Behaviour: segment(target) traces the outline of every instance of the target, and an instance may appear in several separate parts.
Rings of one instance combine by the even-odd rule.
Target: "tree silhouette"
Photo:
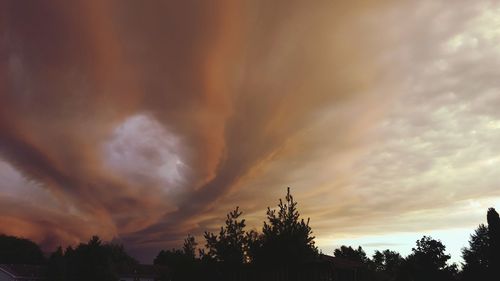
[[[44,256],[40,248],[37,244],[30,240],[6,235],[0,235],[0,264],[40,264],[44,263]]]
[[[80,244],[75,250],[72,257],[75,264],[76,272],[73,272],[72,277],[76,277],[76,280],[97,280],[101,281],[114,280],[117,278],[113,274],[104,248],[102,242],[99,237],[93,236],[87,244]]]
[[[98,236],[94,236],[86,243],[80,243],[75,249],[68,247],[64,253],[60,246],[56,251],[52,253],[48,261],[48,274],[49,280],[82,281],[86,280],[105,281],[114,281],[118,279],[118,274],[122,269],[126,269],[131,267],[137,265],[137,261],[128,255],[122,245],[110,243],[103,243]]]
[[[243,264],[246,260],[247,237],[244,229],[246,225],[244,219],[239,219],[242,213],[237,206],[236,209],[227,214],[225,225],[221,227],[218,235],[210,232],[205,232],[204,236],[206,243],[207,252],[202,251],[201,253],[216,261],[232,265]]]
[[[196,260],[196,254],[195,256],[196,248],[198,243],[196,241],[194,237],[188,234],[186,238],[184,239],[183,246],[182,250],[177,249],[165,250],[161,250],[157,256],[154,260],[154,264],[157,265],[167,266],[173,268],[182,267],[186,267],[191,264]]]
[[[171,276],[162,278],[166,280],[176,280],[174,281],[183,280],[192,280],[193,270],[195,261],[191,255],[187,254],[182,250],[176,249],[169,250],[161,250],[157,256],[154,260],[154,265],[166,266],[171,272]]]
[[[393,279],[397,276],[402,265],[404,261],[403,257],[399,253],[387,249],[382,252],[376,250],[372,258],[373,268],[378,272],[384,273],[389,279]]]
[[[195,258],[196,248],[198,243],[196,241],[194,237],[189,234],[187,234],[189,235],[185,238],[183,246],[183,251],[186,256],[194,260]]]
[[[264,240],[263,235],[254,230],[251,230],[246,233],[247,247],[246,251],[247,259],[248,262],[255,263],[257,258],[260,253],[262,249],[262,244]]]
[[[64,253],[61,247],[59,247],[50,255],[47,266],[48,268],[48,279],[54,281],[66,281],[67,271],[66,265],[67,266],[65,258]]]
[[[500,220],[499,215],[494,208],[489,208],[487,214],[488,229],[488,233],[490,244],[490,249],[488,252],[490,268],[489,272],[492,277],[500,278]]]
[[[373,255],[372,258],[373,265],[373,269],[378,272],[383,272],[386,270],[385,265],[385,258],[383,253],[377,250],[376,250]]]
[[[469,247],[462,249],[462,256],[464,260],[462,275],[464,280],[476,280],[480,279],[485,280],[497,280],[500,275],[500,219],[498,214],[494,208],[489,208],[487,212],[487,218],[488,226],[480,225],[471,236],[469,243]]]
[[[357,249],[354,249],[350,246],[344,246],[344,245],[339,248],[334,250],[334,256],[358,262],[363,264],[367,264],[369,261],[369,259],[364,251],[360,245]]]
[[[173,249],[169,250],[161,250],[156,257],[153,262],[156,265],[160,265],[167,266],[173,268],[178,268],[185,260],[186,262],[186,256],[183,251],[176,249]]]
[[[423,236],[421,239],[416,241],[416,248],[412,248],[413,256],[421,262],[431,268],[437,269],[437,270],[445,268],[447,262],[450,258],[450,256],[444,253],[446,248],[442,242],[438,240],[433,239],[428,236]]]
[[[463,266],[463,270],[462,274],[464,280],[487,280],[488,273],[490,265],[490,260],[489,253],[491,245],[488,233],[488,229],[489,228],[482,224],[475,230],[475,233],[471,235],[469,242],[469,248],[462,248],[462,256],[464,261]]]
[[[412,248],[412,253],[407,257],[403,266],[402,276],[400,276],[400,280],[431,281],[437,281],[454,280],[457,273],[457,269],[456,265],[447,266],[447,262],[451,257],[445,253],[446,248],[441,241],[433,239],[428,236],[423,236],[421,239],[416,241],[416,248]]]
[[[311,228],[309,225],[309,219],[306,221],[302,220],[297,209],[297,204],[290,192],[288,187],[285,202],[280,198],[277,211],[268,207],[267,214],[267,222],[264,222],[263,231],[262,235],[256,240],[252,241],[252,247],[258,247],[249,250],[254,256],[251,258],[257,263],[280,264],[290,264],[313,260],[317,257],[318,252],[315,246]]]
[[[491,281],[499,279],[500,261],[500,217],[494,208],[488,209],[487,216],[488,226],[481,224],[470,237],[469,247],[462,249],[463,269],[459,276],[456,264],[448,265],[450,258],[443,243],[428,236],[424,236],[416,242],[411,254],[404,258],[398,253],[390,250],[376,251],[371,260],[361,247],[342,246],[334,251],[334,256],[360,263],[355,264],[325,257],[317,259],[318,253],[308,220],[301,219],[295,201],[288,187],[285,199],[280,199],[276,209],[267,208],[267,218],[261,233],[253,230],[245,232],[246,224],[238,207],[228,214],[225,223],[217,234],[205,232],[206,248],[200,250],[200,259],[196,257],[197,242],[193,236],[187,235],[181,249],[161,250],[154,261],[154,265],[166,265],[170,271],[162,271],[158,280],[186,281],[191,280],[240,280],[244,276],[243,280],[324,280],[335,276],[341,280],[352,277],[358,280],[389,281],[465,281],[480,280]],[[80,243],[76,248],[68,247],[65,251],[60,247],[50,255],[46,262],[38,245],[29,240],[0,234],[0,263],[15,264],[46,264],[48,269],[48,280],[59,281],[117,281],[118,272],[138,265],[136,261],[126,253],[122,244],[104,243],[96,235],[86,243]],[[339,268],[335,268],[337,262],[341,262]],[[339,274],[343,270],[346,275]]]

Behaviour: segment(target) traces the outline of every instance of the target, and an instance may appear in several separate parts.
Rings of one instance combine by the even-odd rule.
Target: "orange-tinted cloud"
[[[58,243],[72,244],[95,232],[107,239],[119,238],[143,257],[151,257],[159,248],[174,245],[188,232],[197,233],[214,226],[216,218],[238,203],[249,213],[251,225],[258,225],[263,206],[272,205],[285,186],[292,183],[305,202],[305,210],[318,218],[318,231],[322,234],[333,226],[351,231],[353,219],[388,218],[385,211],[369,211],[389,202],[393,213],[406,209],[396,203],[397,191],[383,198],[359,185],[353,177],[380,187],[388,180],[365,180],[372,172],[353,168],[365,150],[378,144],[374,131],[399,89],[413,93],[407,83],[413,77],[410,69],[420,69],[429,58],[426,47],[412,48],[412,36],[439,45],[432,34],[410,22],[405,27],[398,9],[432,15],[433,8],[422,4],[421,10],[401,3],[393,8],[387,0],[369,4],[364,1],[314,1],[255,1],[244,3],[232,1],[79,1],[70,3],[55,0],[42,3],[5,1],[1,4],[0,33],[0,153],[5,167],[0,175],[7,180],[0,193],[0,231],[34,238],[49,248]],[[392,164],[375,158],[366,160],[382,170]],[[408,136],[393,125],[385,136]],[[407,110],[388,117],[382,120],[404,120]],[[451,27],[437,37],[454,33]],[[425,202],[408,208],[412,210],[425,206]],[[412,125],[420,115],[407,118]]]
[[[2,156],[18,172],[49,192],[57,204],[47,206],[35,200],[24,202],[23,212],[2,212],[2,218],[17,226],[1,230],[15,232],[22,228],[20,223],[30,225],[26,235],[45,241],[44,235],[58,236],[53,240],[69,243],[86,237],[88,225],[100,225],[104,238],[120,237],[133,245],[151,241],[174,240],[198,223],[202,214],[210,210],[247,175],[275,154],[296,134],[300,133],[316,115],[336,104],[346,103],[366,90],[374,75],[370,61],[362,61],[364,50],[361,46],[364,39],[346,35],[349,19],[365,9],[360,5],[321,3],[312,6],[299,2],[272,2],[236,3],[232,1],[200,2],[195,1],[153,2],[120,1],[105,3],[95,1],[27,3],[8,1],[3,4],[2,39],[4,81],[0,109],[0,144]],[[131,116],[142,116],[145,127],[157,122],[181,143],[171,149],[183,166],[182,178],[175,188],[165,187],[161,179],[134,171],[134,163],[118,163],[116,159],[152,161],[162,144],[138,132],[127,132],[129,141],[116,140],[123,143],[137,143],[134,138],[148,140],[127,158],[120,156],[129,147],[108,146],[117,127],[135,118]],[[45,216],[47,224],[30,223],[30,213]],[[172,156],[166,156],[157,160],[160,166]],[[82,220],[87,223],[65,223],[65,220]],[[115,154],[115,162],[109,162],[110,152]],[[40,205],[49,212],[39,212]],[[124,131],[132,125],[123,125]],[[64,215],[71,210],[72,216]]]

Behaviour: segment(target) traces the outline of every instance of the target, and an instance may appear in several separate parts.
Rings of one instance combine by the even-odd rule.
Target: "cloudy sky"
[[[187,233],[198,235],[222,224],[225,214],[237,205],[243,209],[250,228],[260,228],[267,206],[274,206],[290,185],[303,215],[309,217],[319,246],[327,254],[340,244],[361,245],[368,251],[389,248],[407,255],[418,237],[429,234],[444,241],[455,262],[474,227],[484,222],[487,207],[500,207],[500,78],[500,4],[486,0],[356,1],[202,1],[55,1],[31,2],[1,0],[0,11],[0,232],[32,238],[49,251],[57,245],[75,244],[97,234],[107,240],[118,239],[138,258],[149,262],[159,249],[178,246]]]

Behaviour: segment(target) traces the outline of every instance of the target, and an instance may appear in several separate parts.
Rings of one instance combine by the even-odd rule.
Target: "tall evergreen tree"
[[[189,234],[187,234],[189,235],[185,238],[183,246],[183,251],[186,256],[194,260],[196,251],[197,243],[194,237]]]
[[[494,208],[489,208],[487,214],[488,229],[488,233],[490,244],[490,249],[488,252],[490,267],[490,274],[500,280],[500,219],[499,215]]]
[[[210,232],[205,232],[204,236],[206,243],[207,252],[202,252],[202,255],[206,255],[210,259],[218,261],[228,265],[235,265],[242,264],[247,260],[246,257],[247,237],[244,229],[246,225],[244,219],[240,219],[242,213],[237,206],[236,209],[227,214],[225,225],[221,227],[218,235]]]
[[[297,209],[297,204],[290,192],[290,188],[288,188],[285,200],[280,199],[277,210],[268,207],[267,214],[267,222],[264,223],[262,236],[260,237],[261,241],[257,244],[259,248],[250,250],[255,256],[252,258],[257,262],[272,264],[289,264],[298,263],[311,260],[317,257],[318,251],[315,246],[314,239],[311,228],[309,225],[309,219],[305,220],[300,218],[300,214]]]
[[[464,261],[463,265],[462,274],[464,280],[487,280],[487,278],[490,266],[490,260],[489,253],[491,245],[488,233],[488,229],[489,228],[482,224],[475,230],[475,233],[471,235],[469,242],[469,248],[462,248],[462,257]]]

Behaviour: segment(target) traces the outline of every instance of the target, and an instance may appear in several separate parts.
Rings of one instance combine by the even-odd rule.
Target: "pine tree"
[[[212,259],[227,264],[242,264],[247,260],[246,256],[247,236],[244,229],[246,225],[244,219],[239,219],[242,213],[237,206],[236,209],[229,213],[227,215],[225,226],[221,227],[218,235],[210,232],[205,232],[204,236],[206,243],[207,252],[202,251],[201,253],[209,257],[202,257],[205,259]]]
[[[469,248],[462,248],[462,256],[464,261],[462,274],[464,280],[487,280],[487,273],[489,272],[490,262],[489,256],[490,246],[490,240],[488,234],[488,229],[485,225],[481,224],[470,237],[469,244]]]
[[[260,248],[250,250],[254,255],[253,259],[257,262],[276,264],[287,264],[298,263],[311,260],[317,257],[318,251],[315,246],[314,239],[311,228],[309,225],[309,219],[305,220],[300,218],[300,214],[297,209],[297,204],[290,192],[288,187],[285,202],[280,198],[277,210],[268,207],[267,214],[267,220],[264,224],[260,243],[256,243]]]
[[[490,273],[492,276],[496,276],[497,279],[500,278],[500,219],[499,215],[494,208],[489,208],[487,214],[488,229],[488,233],[490,244],[490,249],[488,253],[490,265]]]
[[[188,235],[184,240],[183,249],[184,255],[189,258],[194,260],[195,258],[195,254],[197,245],[198,245],[194,237],[189,234]]]

